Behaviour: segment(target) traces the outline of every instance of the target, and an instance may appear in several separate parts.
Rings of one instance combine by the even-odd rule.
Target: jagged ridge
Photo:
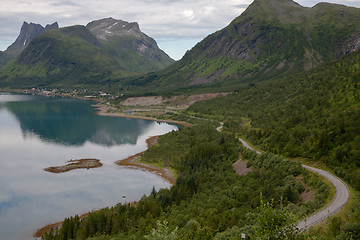
[[[43,32],[50,30],[59,28],[58,23],[56,22],[52,24],[47,24],[45,28],[43,27],[39,24],[32,23],[28,24],[28,23],[24,21],[20,31],[20,33],[15,42],[10,45],[5,51],[0,51],[0,67],[4,65],[14,58],[19,55],[32,40],[37,36]]]
[[[33,39],[29,45],[16,59],[0,69],[0,85],[5,86],[19,87],[38,86],[69,86],[100,85],[104,86],[105,81],[109,85],[113,79],[117,79],[157,70],[162,69],[174,61],[159,48],[154,40],[143,33],[142,33],[137,23],[129,23],[119,20],[108,18],[89,23],[87,27],[78,25],[54,30],[46,32]]]
[[[1,84],[5,86],[9,85],[13,87],[44,86],[69,86],[74,87],[88,85],[98,85],[110,80],[113,77],[121,77],[135,75],[135,73],[122,68],[115,59],[102,48],[101,44],[86,27],[78,25],[76,26],[62,28],[46,32],[36,37],[22,53],[15,59],[0,69],[0,75],[2,78]]]

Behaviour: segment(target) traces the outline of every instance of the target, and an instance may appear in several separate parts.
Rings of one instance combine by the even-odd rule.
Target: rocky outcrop
[[[119,36],[126,37],[126,36],[140,39],[144,39],[147,37],[140,30],[138,23],[134,22],[130,23],[122,20],[117,20],[110,17],[111,18],[100,19],[102,20],[96,20],[89,23],[86,26],[97,38],[105,41],[109,41],[110,38],[114,36]]]
[[[59,28],[58,23],[56,22],[50,25],[49,23],[45,28],[39,24],[32,23],[28,24],[28,23],[24,21],[23,25],[22,25],[20,33],[14,43],[7,48],[7,51],[23,48],[29,44],[33,39],[41,33],[48,30],[55,29]]]
[[[87,24],[86,26],[98,40],[102,41],[105,46],[109,49],[109,52],[125,66],[129,69],[136,72],[144,72],[142,73],[159,70],[168,66],[174,62],[166,53],[159,48],[155,40],[141,31],[138,23],[134,22],[127,22],[122,20],[118,20],[112,17],[93,21]],[[138,59],[134,62],[130,62],[132,59]],[[124,60],[124,56],[132,56],[131,58],[127,57]],[[142,61],[141,65],[138,64]]]
[[[347,40],[343,45],[343,46],[339,48],[336,55],[339,57],[355,51],[359,49],[360,49],[360,28],[358,31],[351,35],[351,37],[347,39]]]
[[[39,24],[31,23],[30,24],[24,21],[24,22],[21,28],[20,33],[15,42],[10,45],[5,51],[1,52],[0,53],[0,68],[11,60],[15,58],[24,50],[26,46],[28,46],[31,41],[40,34],[46,31],[59,28],[58,24],[56,21],[55,23],[46,25],[45,28]]]

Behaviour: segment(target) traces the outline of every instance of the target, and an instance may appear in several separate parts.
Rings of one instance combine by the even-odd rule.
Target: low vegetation
[[[360,52],[358,51],[337,61],[331,62],[297,75],[266,83],[249,85],[247,89],[241,90],[233,95],[197,103],[188,109],[188,115],[224,121],[224,130],[244,137],[254,144],[269,152],[293,158],[305,158],[312,162],[324,164],[357,190],[356,195],[360,189],[360,164],[359,160],[360,146],[360,106],[359,102],[360,96],[359,86],[360,69],[359,65],[360,57]],[[355,208],[360,203],[356,196],[352,207],[341,221],[349,222],[349,225],[343,224],[341,230],[349,233],[343,233],[338,236],[356,236],[360,232],[356,224],[360,219],[359,210]],[[327,239],[334,239],[333,235]],[[334,234],[339,234],[335,230]]]
[[[119,205],[92,213],[82,220],[77,217],[66,219],[61,229],[45,235],[43,239],[151,239],[159,232],[171,235],[176,235],[176,239],[224,239],[220,236],[226,236],[228,240],[244,232],[248,236],[257,236],[259,227],[272,217],[261,220],[261,214],[270,214],[269,209],[275,214],[286,211],[286,216],[302,217],[321,207],[329,195],[329,186],[322,181],[315,175],[304,170],[299,163],[286,160],[272,154],[264,154],[260,156],[244,148],[233,136],[219,133],[213,128],[203,125],[198,125],[161,136],[158,143],[143,155],[142,161],[149,162],[162,162],[178,171],[177,183],[170,189],[162,189],[158,192],[154,191],[149,196],[145,196],[136,204]],[[237,176],[231,164],[238,160],[239,150],[244,158],[248,159],[253,171],[244,176]],[[305,189],[306,185],[317,190],[314,198],[303,204],[299,196]],[[275,223],[277,227],[287,226],[290,220]],[[306,235],[300,234],[298,239],[304,239]],[[302,181],[298,180],[298,175],[302,175]],[[272,205],[262,205],[270,201]]]

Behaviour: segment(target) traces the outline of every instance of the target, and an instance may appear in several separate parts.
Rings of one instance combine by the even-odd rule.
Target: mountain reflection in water
[[[152,124],[152,122],[143,120],[131,120],[124,118],[106,117],[106,118],[93,114],[94,111],[88,101],[76,100],[77,104],[70,104],[74,99],[46,99],[39,98],[34,105],[34,101],[16,102],[9,102],[4,105],[16,118],[19,122],[24,135],[35,134],[45,141],[60,144],[72,146],[79,146],[88,141],[94,143],[110,147],[115,145],[128,143],[131,144],[136,144],[138,136],[142,134],[145,129]]]
[[[97,116],[91,106],[92,102],[74,99],[43,97],[0,93],[0,183],[0,239],[15,240],[30,240],[35,230],[45,225],[62,220],[66,217],[119,203],[139,200],[145,194],[149,194],[154,185],[156,189],[170,187],[169,183],[157,175],[134,169],[128,169],[117,166],[114,162],[145,150],[147,146],[145,140],[151,136],[164,134],[177,129],[175,125],[144,120]],[[86,170],[79,169],[64,173],[56,174],[45,172],[44,168],[52,166],[64,165],[69,159],[93,158],[100,159],[103,164],[100,168]]]

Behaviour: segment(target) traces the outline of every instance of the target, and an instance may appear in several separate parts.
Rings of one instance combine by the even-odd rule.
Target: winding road
[[[328,218],[332,215],[341,210],[348,200],[350,195],[349,190],[346,184],[342,180],[330,173],[326,171],[309,166],[302,164],[302,168],[303,167],[324,177],[332,183],[336,191],[334,199],[325,207],[319,211],[315,213],[300,221],[297,226],[301,231],[306,230],[310,227]],[[238,138],[245,147],[253,151],[255,151],[251,146],[242,139]],[[223,122],[220,122],[220,126],[216,130],[220,132],[223,126]],[[262,152],[256,151],[257,154],[261,154]]]
[[[345,205],[349,198],[350,193],[346,184],[340,179],[329,172],[312,167],[306,165],[302,165],[303,167],[320,175],[324,177],[330,181],[334,186],[336,190],[335,196],[331,203],[319,211],[309,216],[305,219],[299,222],[297,226],[300,230],[305,230],[329,217],[341,209]]]

